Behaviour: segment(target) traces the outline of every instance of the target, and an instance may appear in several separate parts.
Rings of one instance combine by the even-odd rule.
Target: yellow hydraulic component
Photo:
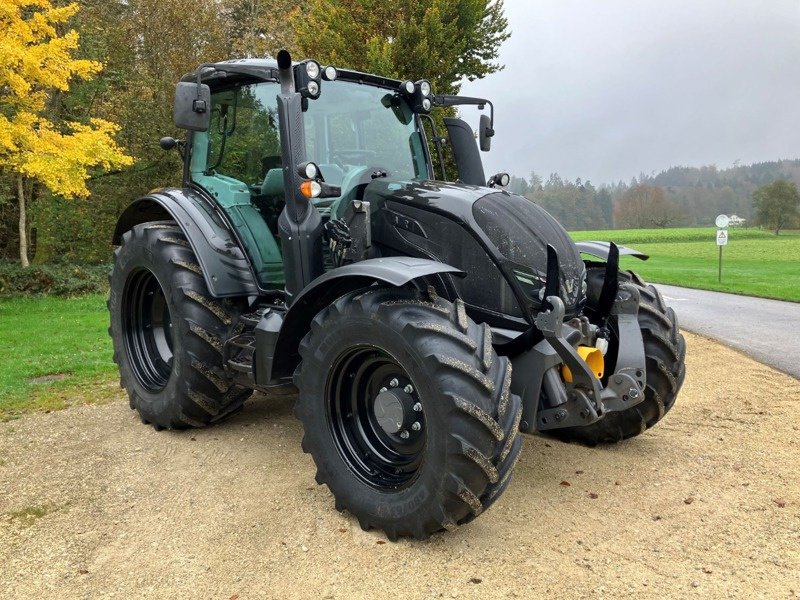
[[[584,346],[578,346],[576,349],[581,358],[585,361],[595,376],[599,379],[603,378],[604,368],[604,357],[602,352],[596,347]],[[562,368],[562,376],[564,380],[569,383],[573,383],[573,377],[571,372],[567,365],[563,363]]]

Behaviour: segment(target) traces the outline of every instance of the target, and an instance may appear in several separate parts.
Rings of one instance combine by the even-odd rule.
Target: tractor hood
[[[582,306],[585,293],[585,267],[578,250],[567,232],[547,211],[527,198],[492,188],[434,181],[413,182],[376,179],[365,188],[363,198],[370,202],[376,241],[405,254],[416,248],[416,255],[436,259],[461,269],[468,274],[464,285],[485,286],[501,273],[519,308],[512,310],[514,302],[508,297],[501,302],[503,313],[526,318],[540,309],[547,270],[547,246],[552,245],[558,254],[560,271],[560,295],[570,314],[577,314]],[[489,289],[486,295],[471,293],[472,297],[481,297],[483,304],[496,303],[497,291]],[[476,253],[482,253],[482,260],[477,257]]]

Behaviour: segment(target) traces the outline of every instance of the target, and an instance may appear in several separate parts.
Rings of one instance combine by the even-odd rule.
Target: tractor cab
[[[445,179],[445,139],[440,136],[429,114],[437,100],[428,81],[405,82],[329,67],[322,69],[314,60],[292,65],[292,78],[303,81],[300,112],[291,117],[297,126],[286,131],[293,139],[282,142],[279,112],[280,70],[276,61],[252,59],[207,65],[183,79],[186,89],[200,84],[209,87],[208,128],[192,132],[187,185],[194,185],[211,195],[223,210],[242,241],[261,289],[282,289],[286,283],[278,219],[287,205],[287,172],[293,175],[297,164],[283,158],[284,144],[302,152],[305,162],[313,163],[318,171],[316,179],[326,184],[326,193],[309,199],[323,222],[341,219],[353,201],[363,199],[365,188],[376,179],[407,182],[433,180],[436,174]],[[455,151],[458,167],[466,165],[463,156],[470,154],[471,171],[458,178],[486,185],[472,130],[461,120],[445,119],[452,136],[451,148]],[[439,161],[435,170],[431,160],[431,148]],[[481,99],[481,107],[491,103]],[[482,122],[490,132],[490,122]],[[426,136],[424,121],[431,136]]]

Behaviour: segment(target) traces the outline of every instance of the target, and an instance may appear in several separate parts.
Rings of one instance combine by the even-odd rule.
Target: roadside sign
[[[719,250],[718,275],[718,282],[721,283],[722,271],[722,262],[723,246],[728,245],[728,233],[726,229],[722,228],[716,232],[716,244]],[[724,215],[720,215],[717,219],[717,225],[719,226],[721,222],[724,222],[726,227],[728,223],[728,217]],[[724,217],[724,219],[720,218]]]
[[[730,222],[730,218],[726,215],[722,214],[716,217],[715,222],[716,226],[721,229],[727,228]]]

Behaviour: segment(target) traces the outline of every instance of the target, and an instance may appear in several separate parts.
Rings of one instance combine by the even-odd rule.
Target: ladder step
[[[257,310],[253,312],[245,314],[240,316],[240,322],[251,328],[255,328],[263,316],[271,310],[270,308],[266,307]]]
[[[230,339],[227,343],[231,346],[237,348],[243,349],[254,350],[256,342],[254,335],[247,333]]]

